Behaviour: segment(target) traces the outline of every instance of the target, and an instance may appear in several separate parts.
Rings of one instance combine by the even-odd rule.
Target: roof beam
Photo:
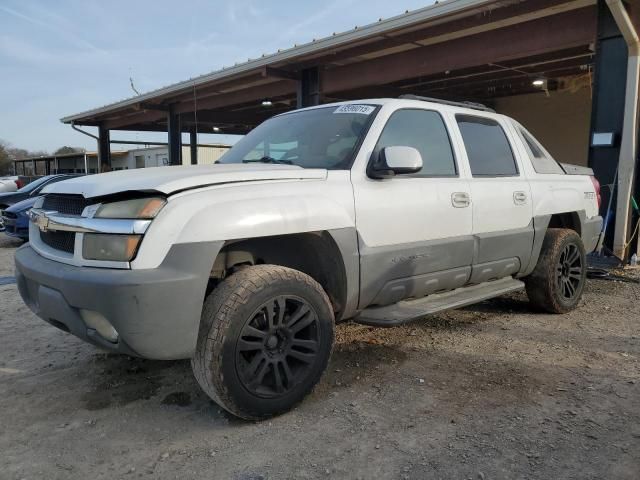
[[[167,114],[165,111],[155,110],[144,110],[110,119],[102,123],[105,129],[109,130],[122,129],[127,129],[126,127],[142,123],[148,123],[155,122],[162,119],[166,121]]]
[[[383,35],[374,41],[330,52],[295,65],[300,68],[331,63],[335,63],[384,50],[394,46],[412,44],[418,46],[440,43],[454,39],[472,35],[486,31],[522,23],[530,20],[542,18],[595,4],[595,0],[533,0],[516,3],[448,22],[442,23],[406,33],[395,34],[391,32]]]
[[[279,98],[287,95],[295,96],[296,90],[296,86],[295,82],[288,80],[263,85],[212,96],[197,101],[197,107],[198,111],[216,109],[233,106],[252,103],[267,98]],[[103,122],[106,129],[125,129],[130,126],[140,124],[157,122],[166,118],[166,112],[154,110],[146,110]],[[194,111],[194,102],[190,101],[185,101],[175,105],[174,112],[179,114],[186,113],[190,113]]]
[[[289,80],[284,80],[276,82],[221,94],[198,100],[197,104],[198,110],[206,110],[217,109],[231,106],[249,104],[266,98],[273,99],[296,95],[296,82]],[[191,112],[194,110],[192,102],[185,102],[180,104],[176,108],[177,113]]]
[[[453,71],[450,76],[439,76],[438,78],[424,79],[405,85],[401,88],[412,89],[452,88],[459,87],[464,87],[475,84],[483,84],[498,81],[506,81],[512,79],[518,79],[536,77],[540,76],[547,77],[555,77],[559,75],[555,72],[563,72],[570,69],[578,70],[584,65],[588,66],[594,64],[589,54],[572,59],[562,59],[554,60],[529,66],[524,66],[515,68],[499,69],[488,67],[480,71],[466,74],[458,75]],[[524,68],[528,69],[525,71],[519,71]]]
[[[330,93],[355,89],[366,85],[387,84],[410,77],[426,76],[449,70],[455,70],[547,53],[555,50],[588,44],[595,39],[596,13],[594,8],[588,7],[549,17],[453,40],[445,44],[435,44],[387,56],[334,68],[324,72],[323,81],[323,92]]]
[[[300,79],[300,74],[296,72],[292,72],[287,70],[275,68],[273,67],[266,66],[262,68],[261,75],[262,77],[266,78],[270,77],[282,79],[296,80],[296,81]]]

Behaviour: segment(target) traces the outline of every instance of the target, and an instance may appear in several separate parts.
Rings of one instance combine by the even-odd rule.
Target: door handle
[[[464,208],[469,206],[471,201],[469,193],[463,192],[454,192],[451,196],[451,200],[453,207],[458,208]]]
[[[518,205],[522,205],[526,204],[527,200],[527,196],[525,192],[521,191],[517,191],[513,193],[513,199],[515,204]]]

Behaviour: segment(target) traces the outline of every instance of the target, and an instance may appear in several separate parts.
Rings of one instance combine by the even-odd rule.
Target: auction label
[[[371,114],[375,110],[375,106],[366,105],[350,104],[340,105],[333,113],[335,114],[340,113],[355,113],[367,115]]]

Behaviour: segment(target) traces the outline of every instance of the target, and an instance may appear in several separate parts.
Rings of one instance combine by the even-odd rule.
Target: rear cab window
[[[501,125],[495,120],[489,118],[465,114],[456,114],[455,116],[467,154],[472,175],[476,177],[501,177],[520,176],[513,150],[505,132]]]
[[[530,159],[535,172],[539,174],[564,174],[564,170],[562,168],[557,162],[544,148],[535,138],[531,133],[527,131],[524,127],[516,122],[514,122],[516,130],[521,137]]]

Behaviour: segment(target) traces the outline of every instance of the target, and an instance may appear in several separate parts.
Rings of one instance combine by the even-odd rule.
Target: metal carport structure
[[[64,123],[98,127],[101,162],[109,162],[110,132],[114,130],[167,131],[171,164],[180,164],[181,133],[188,131],[195,146],[198,133],[245,133],[270,116],[291,109],[339,100],[372,97],[394,97],[407,93],[460,100],[471,100],[492,104],[501,98],[541,92],[532,80],[541,79],[547,91],[558,89],[569,79],[588,74],[592,92],[590,115],[588,161],[603,185],[613,184],[617,173],[617,198],[615,235],[608,239],[615,253],[622,257],[630,235],[631,215],[629,201],[634,188],[636,152],[638,87],[638,54],[636,30],[640,24],[640,6],[637,0],[627,3],[616,0],[450,0],[418,10],[271,54],[112,104],[63,118]],[[615,140],[608,146],[591,144],[592,133],[612,133]],[[609,190],[605,189],[603,203],[606,208]]]

